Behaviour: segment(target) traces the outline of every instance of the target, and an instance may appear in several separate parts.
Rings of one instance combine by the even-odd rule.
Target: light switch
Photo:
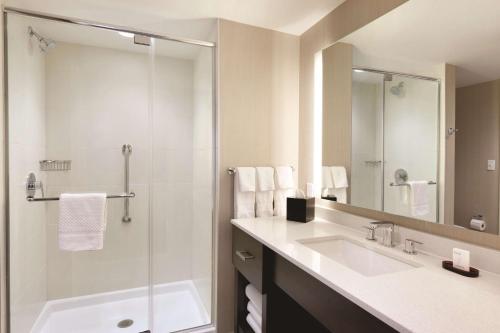
[[[488,160],[488,169],[486,170],[491,171],[497,170],[496,169],[496,161],[494,160]]]

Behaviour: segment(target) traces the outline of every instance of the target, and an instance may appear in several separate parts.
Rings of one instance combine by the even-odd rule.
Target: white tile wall
[[[190,279],[192,274],[193,166],[193,61],[156,56],[154,67],[154,95],[153,114],[149,114],[149,101],[152,84],[149,80],[149,55],[59,42],[57,47],[49,53],[47,65],[47,99],[48,111],[47,138],[48,159],[73,159],[72,170],[66,173],[50,173],[49,192],[54,195],[64,191],[92,191],[123,192],[123,158],[120,147],[126,143],[134,146],[130,161],[131,175],[131,189],[136,192],[136,198],[130,200],[131,224],[122,224],[123,200],[108,200],[108,225],[103,251],[68,254],[58,250],[56,229],[54,224],[48,231],[49,253],[49,295],[51,299],[147,285],[148,269],[148,241],[149,197],[153,199],[151,203],[153,221],[153,281],[159,283]],[[57,204],[49,211],[51,223],[57,223]],[[152,177],[150,182],[151,157],[149,143],[152,138]],[[150,115],[152,118],[153,132],[148,131]]]

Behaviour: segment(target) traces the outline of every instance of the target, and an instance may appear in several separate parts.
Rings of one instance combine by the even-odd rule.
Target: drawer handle
[[[246,260],[252,260],[256,258],[249,252],[247,251],[236,251],[236,255],[244,262],[248,261]]]

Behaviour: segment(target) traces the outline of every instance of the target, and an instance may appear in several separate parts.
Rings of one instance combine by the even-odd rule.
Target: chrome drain
[[[121,328],[125,328],[129,327],[133,325],[134,321],[130,319],[126,319],[119,321],[117,325],[117,327]]]

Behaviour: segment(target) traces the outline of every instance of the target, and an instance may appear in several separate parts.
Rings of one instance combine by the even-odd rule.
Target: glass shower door
[[[214,163],[213,48],[158,39],[152,39],[154,53],[152,79],[154,86],[151,136],[153,176],[151,181],[152,241],[152,282],[153,290],[152,319],[154,332],[169,332],[210,324],[212,316],[212,279],[213,265],[212,238],[214,190]]]

